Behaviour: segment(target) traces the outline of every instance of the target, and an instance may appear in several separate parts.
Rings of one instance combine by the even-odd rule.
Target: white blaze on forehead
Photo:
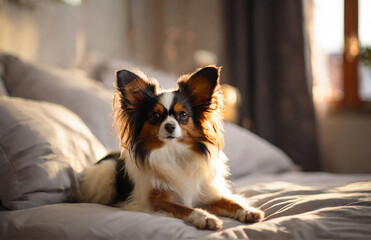
[[[172,138],[178,139],[182,138],[182,131],[181,127],[175,118],[176,117],[170,116],[168,115],[165,119],[161,124],[159,131],[159,135],[160,139],[165,140],[167,140],[169,136],[174,137]],[[167,91],[162,94],[159,102],[162,104],[167,111],[170,111],[170,109],[172,105],[174,97],[174,92],[171,91]],[[166,130],[165,126],[167,123],[171,123],[175,126],[174,130],[171,134]]]
[[[160,103],[168,110],[170,110],[170,108],[172,104],[174,96],[174,93],[172,92],[164,92],[160,99]]]

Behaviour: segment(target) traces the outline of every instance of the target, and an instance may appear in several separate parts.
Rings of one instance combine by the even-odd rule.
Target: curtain
[[[236,0],[232,1],[224,0],[226,43],[226,54],[227,60],[225,64],[226,75],[230,82],[241,90],[242,100],[240,112],[240,123],[280,148],[290,156],[303,170],[310,171],[321,169],[316,134],[316,128],[314,108],[311,93],[311,76],[305,47],[307,39],[304,21],[303,4],[302,0]]]

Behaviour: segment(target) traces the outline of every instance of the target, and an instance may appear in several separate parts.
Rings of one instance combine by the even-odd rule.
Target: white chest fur
[[[148,162],[152,173],[151,182],[152,187],[166,190],[172,193],[172,200],[178,202],[187,206],[191,206],[201,197],[203,186],[210,176],[210,169],[205,166],[208,165],[208,159],[190,150],[188,146],[174,141],[166,144],[161,148],[154,150],[149,156]]]
[[[208,146],[210,153],[208,157],[198,154],[191,150],[189,146],[175,141],[166,142],[164,146],[151,152],[148,158],[144,168],[139,168],[132,157],[133,155],[126,150],[123,154],[127,160],[126,165],[129,176],[134,180],[135,184],[132,199],[127,204],[127,209],[143,211],[148,205],[148,195],[151,190],[156,189],[162,189],[169,192],[173,201],[189,207],[193,207],[198,204],[214,198],[222,192],[228,192],[229,190],[224,178],[228,173],[225,163],[227,159],[223,153],[218,151],[216,147]]]

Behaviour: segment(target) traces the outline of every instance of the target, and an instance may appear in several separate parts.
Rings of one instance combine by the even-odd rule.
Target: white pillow
[[[64,106],[72,111],[80,117],[105,147],[110,149],[119,150],[119,142],[118,137],[112,132],[112,103],[113,91],[104,88],[96,81],[76,72],[41,66],[23,61],[11,55],[0,54],[0,62],[3,67],[3,78],[10,96],[19,97],[56,103]],[[116,73],[112,72],[113,77]]]
[[[4,82],[2,78],[3,72],[3,68],[5,68],[1,65],[3,64],[0,64],[0,96],[7,96],[8,94],[6,90]]]
[[[78,175],[86,168],[94,163],[106,154],[105,149],[78,116],[62,106],[45,102],[39,102],[17,98],[2,96],[0,101],[0,201],[4,207],[11,210],[27,208],[56,203],[72,201],[74,196],[78,190]]]
[[[226,122],[224,123],[225,135],[225,146],[224,151],[229,159],[229,163],[231,174],[231,179],[233,180],[248,174],[259,173],[276,173],[295,170],[295,166],[292,160],[281,150],[255,134],[235,124]]]
[[[1,74],[0,77],[0,96],[7,96],[8,95],[3,81],[1,77]]]
[[[97,52],[93,52],[88,54],[84,57],[84,61],[80,63],[77,67],[82,69],[86,72],[89,77],[99,80],[106,88],[111,89],[115,89],[113,84],[116,80],[115,74],[113,74],[116,70],[127,69],[138,69],[145,73],[148,77],[152,77],[157,79],[161,88],[168,89],[172,89],[177,88],[176,82],[179,76],[178,75],[156,69],[146,66],[142,66],[134,63],[116,59],[112,59]]]

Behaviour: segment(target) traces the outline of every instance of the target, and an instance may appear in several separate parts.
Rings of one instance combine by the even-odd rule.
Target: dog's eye
[[[186,124],[188,120],[189,116],[187,115],[189,114],[184,111],[180,111],[182,112],[179,112],[178,117],[178,121],[184,124]]]
[[[156,124],[160,119],[160,115],[156,112],[154,113],[152,113],[149,117],[149,122],[152,124]]]

